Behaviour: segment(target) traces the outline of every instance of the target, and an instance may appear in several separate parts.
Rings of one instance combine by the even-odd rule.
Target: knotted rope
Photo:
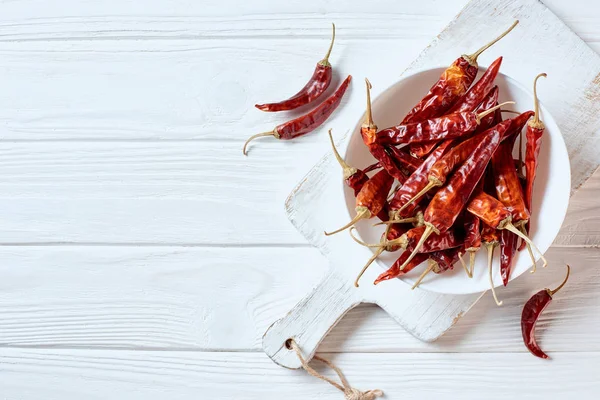
[[[309,374],[330,384],[342,392],[343,392],[346,400],[374,400],[378,397],[383,396],[383,391],[378,389],[372,390],[368,390],[364,392],[355,388],[351,387],[349,383],[339,368],[330,361],[315,355],[313,358],[323,363],[332,369],[338,376],[341,382],[341,384],[321,374],[310,366],[303,356],[300,349],[294,340],[290,338],[289,344],[298,357],[304,370],[306,370]]]

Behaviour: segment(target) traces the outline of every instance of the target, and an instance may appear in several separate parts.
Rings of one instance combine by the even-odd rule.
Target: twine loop
[[[321,374],[310,366],[303,356],[300,349],[297,344],[293,339],[289,339],[287,343],[296,354],[301,362],[302,368],[308,372],[309,374],[330,384],[342,392],[343,392],[346,400],[374,400],[379,397],[383,397],[383,391],[378,389],[372,390],[368,390],[364,392],[358,389],[351,387],[349,383],[339,368],[328,360],[315,355],[313,359],[320,361],[332,369],[339,377],[341,384]]]

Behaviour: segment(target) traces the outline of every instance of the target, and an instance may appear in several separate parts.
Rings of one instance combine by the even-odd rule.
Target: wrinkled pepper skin
[[[450,148],[452,141],[448,141],[441,144],[428,156],[417,170],[412,174],[409,177],[395,195],[390,202],[390,210],[398,210],[424,188],[428,183],[428,175],[431,168]],[[401,212],[401,217],[407,217],[412,216],[418,206],[417,202],[411,204]]]
[[[482,176],[490,159],[500,144],[500,136],[498,132],[494,132],[485,136],[479,145],[449,179],[447,184],[439,190],[430,202],[424,213],[424,220],[440,232],[448,230],[453,224],[462,211]]]
[[[475,79],[478,71],[477,66],[471,65],[466,59],[461,56],[452,63],[442,74],[437,82],[432,86],[427,94],[405,117],[401,124],[421,121],[442,115],[460,98],[465,94]]]
[[[500,272],[503,282],[504,286],[507,286],[509,280],[512,267],[513,259],[517,249],[518,237],[513,233],[505,229],[500,231]]]
[[[480,230],[481,224],[481,220],[477,217],[469,213],[466,213],[464,218],[464,227],[466,234],[464,242],[464,246],[466,250],[470,250],[479,249],[481,246],[481,234]]]
[[[552,300],[552,297],[547,289],[538,292],[531,297],[524,306],[521,318],[522,335],[526,346],[531,353],[536,356],[545,359],[549,358],[547,354],[540,348],[535,339],[535,328],[537,321],[544,310],[548,306]]]
[[[472,196],[472,197],[467,205],[467,211],[478,218],[486,225],[495,230],[501,222],[507,220],[511,215],[510,211],[498,200],[492,196],[482,191],[481,191]]]
[[[428,255],[424,253],[420,253],[415,256],[407,265],[404,270],[400,270],[400,266],[409,258],[410,252],[405,250],[400,256],[388,270],[378,276],[374,282],[375,285],[379,284],[380,282],[398,277],[403,275],[407,273],[428,259]]]
[[[341,103],[342,98],[350,84],[352,77],[349,75],[342,83],[334,93],[313,110],[306,114],[297,118],[277,126],[274,131],[276,139],[289,140],[311,132],[324,123]]]
[[[512,151],[513,143],[509,140],[500,145],[497,152],[492,156],[492,166],[494,177],[497,197],[511,213],[513,223],[521,221],[528,221],[530,215],[528,210],[526,209],[521,186],[514,164],[512,156]]]
[[[364,207],[369,210],[372,216],[378,215],[383,210],[386,203],[387,197],[394,180],[385,170],[381,170],[366,182],[361,189],[356,198],[356,207]]]
[[[393,126],[379,131],[374,139],[376,143],[383,145],[394,145],[420,143],[456,138],[473,132],[478,126],[479,122],[477,118],[477,114],[473,112],[465,112],[446,115],[437,118],[425,120],[421,122]]]
[[[263,111],[270,112],[274,112],[292,110],[304,105],[310,104],[320,97],[328,88],[332,79],[332,68],[330,64],[325,65],[319,62],[316,66],[312,76],[305,86],[297,93],[288,99],[277,103],[256,104],[255,107]]]
[[[418,252],[423,253],[429,253],[444,250],[461,246],[464,242],[464,237],[458,234],[453,230],[449,230],[438,234],[432,234],[425,242]],[[406,245],[405,249],[412,252],[425,230],[425,226],[421,226],[413,228],[406,232],[405,236],[406,238]]]

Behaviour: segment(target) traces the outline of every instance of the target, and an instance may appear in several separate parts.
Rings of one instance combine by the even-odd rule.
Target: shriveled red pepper
[[[409,200],[400,208],[400,212],[414,202],[419,201],[431,188],[443,186],[448,176],[469,157],[476,148],[483,142],[488,142],[492,140],[494,135],[504,136],[506,131],[510,125],[510,121],[505,121],[461,143],[449,151],[434,164],[429,171],[427,177],[428,181],[427,185],[420,190],[414,197]]]
[[[478,110],[480,112],[484,111],[495,106],[498,98],[498,90],[497,86],[493,89],[494,80],[497,76],[502,60],[501,56],[493,62],[482,76],[447,112],[449,114],[457,112],[465,112]],[[415,144],[410,146],[410,153],[417,157],[422,157],[430,152],[433,148],[435,144],[427,143]],[[493,114],[488,118],[490,123],[493,121]],[[492,126],[486,123],[481,125],[488,125],[484,130]],[[490,105],[487,107],[480,107],[486,103]]]
[[[478,67],[477,60],[478,56],[510,32],[518,23],[516,20],[510,28],[495,39],[481,48],[471,55],[463,55],[453,62],[444,72],[436,83],[432,86],[427,94],[403,119],[402,124],[421,121],[442,115],[459,99],[465,94],[477,75]]]
[[[387,200],[387,196],[390,190],[394,180],[385,170],[381,170],[366,182],[356,197],[356,215],[349,223],[334,231],[330,232],[325,232],[325,235],[329,236],[344,230],[352,226],[361,219],[368,219],[373,217],[383,210]]]
[[[461,137],[475,131],[485,116],[491,114],[497,109],[508,104],[514,104],[514,102],[504,102],[496,107],[480,113],[477,113],[472,111],[450,114],[420,122],[394,126],[377,132],[375,136],[369,144],[376,143],[382,145],[394,145],[430,142]]]
[[[425,261],[426,261],[429,256],[428,254],[422,253],[417,254],[405,267],[402,271],[399,266],[403,265],[406,260],[410,255],[410,252],[403,252],[400,256],[388,270],[378,276],[374,282],[375,285],[379,284],[380,282],[392,279],[403,275],[409,272],[416,267]]]
[[[500,236],[500,272],[503,282],[504,286],[507,286],[509,280],[512,267],[513,258],[515,254],[517,249],[518,237],[511,232],[507,230],[502,230]]]
[[[465,250],[469,255],[469,265],[467,275],[471,278],[473,277],[474,265],[475,258],[476,252],[480,249],[481,245],[481,231],[480,233],[481,222],[479,218],[467,212],[464,217],[464,226],[466,234],[464,244]]]
[[[277,139],[288,140],[304,135],[311,132],[324,123],[340,104],[343,96],[349,86],[352,77],[349,75],[332,95],[310,112],[304,115],[279,125],[271,131],[257,134],[250,137],[245,143],[243,149],[243,153],[247,156],[247,145],[253,140],[260,137],[272,136]]]
[[[427,177],[430,169],[451,147],[452,141],[445,141],[438,146],[424,161],[418,169],[413,172],[396,193],[390,202],[390,209],[394,214],[393,219],[411,216],[414,212],[418,204],[414,202],[409,206],[404,208],[402,212],[397,212],[401,207],[418,193],[427,185],[428,181]]]
[[[525,170],[525,188],[524,192],[525,204],[528,210],[531,212],[533,188],[537,170],[539,153],[541,148],[542,138],[545,128],[544,123],[540,120],[539,113],[539,101],[537,95],[537,80],[541,77],[546,77],[548,74],[542,73],[537,76],[534,81],[534,96],[535,114],[532,120],[528,121],[526,132]]]
[[[415,247],[412,255],[418,253],[425,242],[433,233],[445,232],[452,226],[465,206],[476,186],[481,178],[490,159],[500,144],[500,134],[496,131],[487,136],[456,171],[448,181],[448,183],[439,190],[432,199],[424,213],[424,217],[426,229],[419,242]]]
[[[280,102],[263,104],[257,104],[254,106],[260,110],[270,112],[292,110],[304,105],[312,103],[324,93],[331,83],[332,77],[332,67],[329,61],[329,57],[331,53],[335,39],[335,24],[332,24],[332,36],[329,48],[324,58],[318,62],[311,78],[300,91],[288,99]]]
[[[416,171],[424,161],[413,156],[394,146],[387,147],[387,149],[395,162],[399,165],[401,169],[405,170],[409,175]]]
[[[521,321],[521,327],[524,344],[531,353],[536,356],[547,360],[549,357],[538,345],[535,338],[535,329],[537,321],[544,310],[551,302],[554,296],[566,283],[570,274],[570,266],[567,264],[567,274],[563,282],[554,290],[546,289],[540,291],[533,295],[525,304],[522,312]]]
[[[361,134],[364,143],[368,146],[369,150],[374,157],[387,172],[394,178],[402,183],[406,180],[407,176],[398,166],[394,160],[386,150],[386,148],[376,143],[371,143],[371,138],[375,137],[378,127],[373,121],[371,99],[370,93],[372,86],[368,79],[365,79],[366,87],[366,98],[367,106],[365,120],[361,126]]]
[[[454,248],[460,246],[464,243],[464,236],[451,229],[437,234],[432,234],[430,238],[424,243],[420,249],[420,253],[427,253]],[[410,251],[414,251],[415,247],[425,232],[425,226],[419,226],[411,229],[395,239],[381,243],[381,245],[394,245],[398,246],[402,249]]]

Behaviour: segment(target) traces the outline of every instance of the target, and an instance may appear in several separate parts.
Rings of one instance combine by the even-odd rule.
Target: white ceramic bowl
[[[559,231],[568,207],[570,188],[570,165],[567,150],[558,126],[545,108],[541,104],[541,118],[547,126],[539,158],[539,165],[535,182],[530,237],[543,253],[548,249]],[[420,72],[407,76],[386,90],[373,101],[374,122],[382,129],[397,124],[410,109],[419,101],[441,74],[445,68],[437,68]],[[424,290],[452,294],[465,294],[486,291],[490,286],[487,272],[486,251],[483,246],[477,255],[474,275],[473,279],[468,278],[459,262],[453,270],[439,275],[431,273],[424,279],[420,286]],[[500,102],[511,100],[517,102],[510,109],[522,112],[533,108],[533,93],[506,75],[500,74],[495,80],[500,90]],[[347,150],[346,159],[350,165],[365,167],[375,161],[363,143],[360,134],[361,118],[354,130]],[[383,227],[371,227],[375,219],[357,223],[358,233],[363,240],[371,243],[378,242],[383,231]],[[515,256],[510,280],[514,279],[531,268],[531,262],[528,254],[525,249]],[[373,268],[381,268],[381,272],[390,267],[401,252],[383,253]],[[351,189],[345,188],[345,197],[350,216],[354,216],[355,198]],[[494,284],[499,287],[502,283],[499,271],[499,250],[496,248],[494,262]],[[425,268],[425,263],[401,278],[411,285]],[[537,84],[544,85],[543,78]],[[377,82],[373,80],[373,85],[377,89]]]

